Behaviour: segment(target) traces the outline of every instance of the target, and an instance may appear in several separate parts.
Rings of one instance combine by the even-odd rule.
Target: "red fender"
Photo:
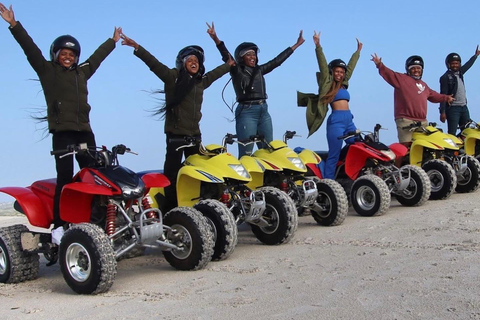
[[[53,213],[43,201],[32,190],[28,188],[18,187],[5,187],[0,189],[0,191],[13,197],[14,197],[22,209],[28,220],[31,225],[34,226],[44,228],[50,228],[53,218]]]
[[[408,148],[404,145],[400,143],[397,142],[390,145],[389,147],[396,156],[397,157],[401,157],[405,156],[408,152]]]
[[[60,202],[60,215],[62,220],[71,223],[76,223],[89,222],[91,214],[91,203],[94,196],[99,195],[111,196],[115,193],[110,189],[104,186],[103,186],[79,182],[67,184],[63,187]]]
[[[322,174],[320,170],[317,166],[316,164],[312,163],[307,163],[306,166],[313,172],[315,176],[321,179],[323,179]]]
[[[367,159],[372,158],[377,159],[383,161],[389,161],[390,159],[381,153],[363,143],[353,143],[349,148],[345,162],[345,172],[352,180],[356,180],[361,170],[365,165]]]
[[[157,188],[166,187],[170,185],[171,184],[167,177],[165,175],[158,173],[146,173],[148,174],[144,174],[141,178],[145,184],[145,185],[148,189],[153,188]]]

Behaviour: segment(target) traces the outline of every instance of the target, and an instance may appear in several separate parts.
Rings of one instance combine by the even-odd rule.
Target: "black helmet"
[[[196,45],[190,45],[180,50],[176,58],[176,68],[179,70],[183,69],[185,64],[184,59],[191,55],[195,55],[197,57],[199,64],[199,72],[198,72],[201,76],[205,72],[204,63],[204,51],[200,46]]]
[[[445,62],[447,69],[450,67],[450,65],[449,67],[450,62],[455,61],[459,61],[457,62],[461,63],[461,58],[459,54],[453,52],[449,54],[448,54],[446,58],[445,57]]]
[[[423,58],[417,55],[414,55],[407,58],[405,65],[406,72],[408,73],[410,67],[416,65],[420,66],[422,69],[423,71],[424,67],[424,63]]]
[[[56,54],[62,49],[69,49],[71,50],[75,53],[76,57],[76,61],[74,62],[78,63],[81,51],[80,45],[79,43],[73,36],[69,35],[62,35],[55,39],[51,45],[50,50],[50,57],[51,61],[55,61],[56,59]]]
[[[340,67],[344,69],[346,73],[347,69],[347,66],[345,62],[343,60],[339,59],[334,59],[328,64],[328,68],[331,75],[333,73],[333,69],[337,67]]]
[[[244,63],[243,62],[243,57],[247,52],[251,50],[255,51],[256,56],[260,50],[259,49],[257,45],[251,42],[244,42],[237,46],[237,47],[234,54],[236,62],[240,64]],[[257,64],[258,62],[258,57],[257,59]]]

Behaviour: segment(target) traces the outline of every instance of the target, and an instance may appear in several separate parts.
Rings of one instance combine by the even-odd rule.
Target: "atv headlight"
[[[129,199],[133,198],[137,198],[143,195],[145,191],[145,188],[143,184],[134,188],[127,186],[122,186],[121,188],[123,197]]]
[[[381,153],[390,158],[390,160],[394,160],[396,157],[393,151],[389,150],[381,150]]]
[[[306,168],[304,164],[299,157],[287,157],[288,160],[296,167],[301,170],[306,170]]]
[[[457,144],[450,138],[444,138],[443,140],[454,148],[458,148]]]
[[[241,164],[229,164],[229,167],[233,169],[237,174],[245,178],[250,178],[250,176],[248,172],[245,167]]]

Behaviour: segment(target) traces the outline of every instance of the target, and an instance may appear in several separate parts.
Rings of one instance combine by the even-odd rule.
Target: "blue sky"
[[[434,90],[439,90],[439,78],[445,70],[444,59],[452,51],[459,52],[464,62],[474,54],[476,45],[480,44],[479,29],[479,1],[360,1],[248,1],[238,2],[212,1],[81,1],[77,2],[25,0],[11,3],[17,19],[22,23],[47,58],[51,41],[61,34],[71,34],[80,41],[82,47],[81,62],[85,59],[107,38],[113,35],[114,26],[122,26],[125,34],[135,40],[168,66],[173,67],[177,51],[188,44],[201,45],[205,51],[207,72],[221,63],[220,55],[206,31],[206,22],[214,21],[218,35],[232,52],[243,41],[255,42],[260,48],[259,63],[268,61],[295,42],[302,28],[306,40],[284,64],[266,76],[269,109],[274,124],[274,138],[281,139],[285,130],[295,130],[303,136],[290,141],[290,147],[301,146],[316,150],[326,150],[325,125],[308,140],[304,109],[296,106],[296,91],[317,92],[315,73],[318,69],[312,38],[314,30],[321,31],[321,42],[328,61],[337,58],[347,61],[356,49],[356,37],[364,44],[360,59],[350,82],[351,108],[357,128],[371,131],[377,122],[390,130],[381,132],[381,140],[388,144],[396,141],[393,113],[393,89],[379,75],[369,55],[376,52],[387,66],[403,73],[405,58],[416,53],[425,59],[424,81]],[[136,171],[163,168],[165,148],[164,122],[153,119],[148,111],[159,102],[148,92],[163,87],[163,83],[132,53],[132,48],[119,44],[89,81],[89,102],[92,107],[91,120],[98,145],[110,146],[121,142],[140,154],[122,156],[120,163]],[[2,110],[0,125],[3,150],[0,154],[1,186],[26,186],[35,180],[55,177],[54,159],[50,154],[51,136],[44,138],[43,127],[30,118],[31,112],[45,107],[44,97],[36,75],[9,31],[7,23],[0,19],[1,60],[0,91]],[[224,135],[235,131],[232,114],[222,100],[222,90],[230,77],[226,75],[205,91],[201,126],[204,143],[220,143]],[[465,75],[468,103],[472,119],[480,122],[480,61]],[[439,122],[438,105],[429,103],[429,120]],[[233,88],[229,83],[223,97],[231,104],[234,100]],[[236,146],[229,150],[236,155]]]

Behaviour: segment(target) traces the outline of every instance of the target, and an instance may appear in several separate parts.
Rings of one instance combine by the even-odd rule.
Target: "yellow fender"
[[[465,137],[464,144],[464,149],[466,154],[468,155],[475,156],[475,149],[476,141],[480,139],[480,131],[476,129],[471,128],[467,128],[462,131],[462,135]]]
[[[415,141],[414,139],[410,148],[410,164],[422,167],[421,166],[423,159],[423,148],[427,148],[435,150],[444,150],[444,148],[423,139],[416,139]]]
[[[259,188],[263,186],[264,182],[264,174],[265,170],[274,170],[270,165],[259,158],[254,157],[247,155],[245,155],[240,158],[240,161],[251,175],[252,179],[249,183],[245,184],[251,189],[254,190]]]
[[[303,173],[307,172],[305,164],[302,160],[297,153],[287,146],[283,141],[279,140],[275,140],[269,143],[272,146],[273,150],[267,149],[259,149],[254,152],[253,156],[261,159],[266,162],[270,165],[279,168],[286,169]],[[302,169],[296,166],[287,158],[298,158],[299,162],[302,166]]]
[[[322,161],[320,156],[313,151],[308,149],[304,149],[298,154],[301,160],[306,164],[313,164],[317,165],[318,164]]]

